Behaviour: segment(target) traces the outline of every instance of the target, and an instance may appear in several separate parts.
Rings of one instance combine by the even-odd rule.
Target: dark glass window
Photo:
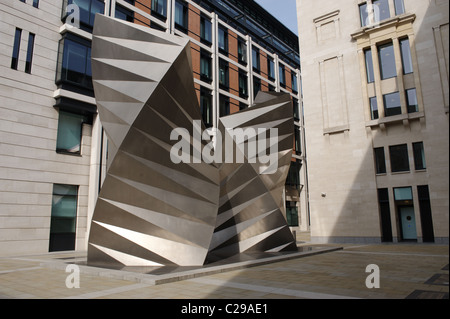
[[[218,44],[219,50],[223,53],[227,54],[228,52],[228,34],[226,30],[223,27],[219,26],[218,31]]]
[[[61,39],[59,48],[60,54],[57,73],[57,84],[63,82],[77,85],[85,88],[92,89],[91,52],[90,43],[82,39],[78,39],[75,37],[69,37]]]
[[[374,150],[375,160],[376,172],[377,174],[381,174],[386,173],[385,155],[384,148],[385,147],[381,147],[379,148],[375,148]]]
[[[221,59],[219,61],[219,85],[223,87],[224,89],[228,89],[229,85],[229,71],[228,62],[225,61]]]
[[[134,12],[123,7],[117,4],[116,3],[115,14],[115,18],[121,19],[125,21],[132,22],[134,22]]]
[[[253,79],[253,95],[255,99],[259,91],[261,91],[261,80],[258,78],[254,76]]]
[[[412,143],[413,147],[414,159],[415,165],[415,169],[417,170],[421,170],[426,169],[426,165],[425,158],[423,142]]]
[[[212,80],[212,62],[211,55],[207,52],[203,50],[201,50],[200,70],[201,79],[207,82],[211,82]]]
[[[219,115],[222,117],[230,114],[230,105],[229,98],[223,95],[220,95],[219,98]]]
[[[247,46],[245,40],[241,39],[243,38],[238,38],[238,59],[239,63],[246,65],[247,63]]]
[[[407,37],[406,39],[402,39],[401,38],[400,43],[401,54],[402,58],[403,74],[406,74],[413,73],[413,67],[412,63],[411,50],[409,40]]]
[[[294,130],[295,144],[295,151],[296,155],[300,155],[302,154],[301,145],[301,138],[299,129],[296,126]]]
[[[297,76],[296,74],[292,72],[291,75],[292,91],[295,93],[299,92],[298,91],[298,87]]]
[[[156,16],[159,16],[158,15],[165,18],[167,17],[167,0],[152,0],[151,5],[152,14],[156,13]]]
[[[201,23],[200,34],[202,42],[206,42],[207,44],[211,44],[212,40],[212,26],[211,21],[207,18],[203,16],[201,16]]]
[[[382,189],[378,189],[378,200],[379,204],[380,216],[382,236],[382,242],[393,242],[392,231],[392,227],[390,214],[389,193],[387,188]]]
[[[212,127],[213,125],[213,119],[212,98],[212,94],[209,90],[202,88],[200,92],[200,103],[202,118],[203,122],[207,128]]]
[[[246,73],[242,71],[239,71],[239,93],[240,97],[245,98],[249,97],[248,96],[248,84],[247,80],[248,78]]]
[[[298,216],[298,208],[296,204],[296,202],[288,201],[286,203],[286,217],[288,226],[294,227],[299,225]]]
[[[374,13],[374,17],[375,21],[373,22],[377,22],[390,18],[389,0],[372,0]]]
[[[372,53],[371,49],[364,50],[366,68],[367,80],[368,83],[370,83],[374,82],[374,73],[373,66]]]
[[[268,75],[269,79],[274,80],[275,78],[275,66],[274,61],[270,58],[267,59],[268,67]]]
[[[287,86],[286,85],[286,83],[285,70],[283,65],[280,65],[279,68],[280,84],[283,87]]]
[[[21,38],[22,30],[18,28],[16,28],[15,33],[13,49],[12,56],[11,64],[11,68],[17,70],[18,66],[18,61],[19,57],[20,47]]]
[[[80,9],[80,24],[83,26],[88,28],[88,30],[92,30],[94,23],[96,13],[104,14],[104,2],[101,0],[66,0],[68,4],[73,4],[77,5]]]
[[[407,145],[405,144],[401,144],[403,145],[399,145],[391,146],[389,147],[390,157],[391,168],[391,172],[397,172],[408,171],[410,170],[408,152]]]
[[[259,72],[260,70],[260,59],[259,50],[256,48],[252,48],[252,63],[253,69],[254,71]]]
[[[291,161],[288,174],[286,181],[286,185],[288,185],[294,187],[297,189],[301,188],[300,187],[300,173],[301,165],[299,162],[295,161]]]
[[[38,8],[39,6],[39,0],[33,0],[33,5],[32,3],[33,7]]]
[[[394,0],[395,12],[396,15],[399,15],[405,13],[405,9],[404,2],[403,0]]]
[[[187,32],[188,26],[188,9],[184,2],[177,0],[175,3],[175,27],[179,30],[185,32]]]
[[[298,121],[300,120],[299,103],[298,99],[294,98],[293,99],[293,112],[294,120]]]
[[[53,187],[52,208],[51,213],[49,251],[56,251],[75,250],[76,219],[77,213],[77,206],[78,186],[68,185],[54,184]]]
[[[408,113],[412,113],[417,112],[419,111],[418,106],[418,104],[416,90],[414,87],[414,89],[410,89],[406,90],[406,94],[407,104]]]
[[[367,3],[364,3],[359,5],[360,18],[361,26],[363,27],[369,25],[370,23],[368,16],[367,5]]]
[[[429,189],[428,185],[417,186],[419,204],[421,221],[423,242],[434,242],[434,230],[432,217],[431,204],[430,198]]]
[[[378,105],[377,101],[377,97],[373,97],[369,98],[370,107],[371,117],[372,120],[377,119],[379,118]]]
[[[81,115],[67,112],[60,111],[59,114],[56,151],[59,153],[73,154],[77,155],[81,153],[82,127],[83,123],[87,122],[87,118]]]
[[[27,73],[31,73],[32,62],[33,56],[34,46],[35,38],[35,34],[31,33],[29,33],[28,42],[27,54],[26,59],[25,72]]]
[[[378,48],[379,59],[380,65],[380,70],[381,78],[382,80],[390,78],[395,77],[397,76],[395,59],[393,46],[392,42],[384,45],[380,45]]]
[[[400,97],[399,92],[394,92],[394,93],[383,95],[384,104],[385,112],[385,116],[392,116],[396,115],[401,114],[401,108]]]

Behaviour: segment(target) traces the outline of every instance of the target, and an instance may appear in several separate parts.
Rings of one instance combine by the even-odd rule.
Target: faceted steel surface
[[[197,266],[245,252],[271,252],[296,250],[295,241],[282,214],[284,205],[282,193],[290,163],[293,141],[292,104],[289,95],[277,93],[260,93],[254,107],[220,119],[219,129],[224,140],[228,128],[278,128],[278,160],[274,174],[263,174],[269,167],[258,162],[228,163],[172,163],[169,152],[178,141],[169,139],[174,128],[187,128],[191,134],[190,144],[194,150],[198,145],[192,140],[193,120],[202,120],[194,86],[189,41],[183,38],[97,14],[92,39],[92,65],[93,81],[99,116],[108,138],[108,170],[98,198],[91,225],[88,248],[88,264],[100,266],[160,266],[164,265]],[[200,148],[204,148],[207,142],[202,140]],[[206,130],[202,123],[200,131]]]

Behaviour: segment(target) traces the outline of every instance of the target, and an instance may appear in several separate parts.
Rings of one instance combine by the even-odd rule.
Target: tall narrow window
[[[393,240],[392,231],[392,227],[390,213],[389,197],[389,193],[387,188],[377,189],[378,193],[378,200],[379,204],[380,216],[382,236],[382,242],[392,242]]]
[[[78,186],[72,185],[53,184],[53,191],[51,215],[50,232],[49,251],[60,251],[75,250],[76,228],[77,206]]]
[[[407,145],[405,144],[401,144],[403,145],[399,145],[391,146],[389,148],[390,155],[391,171],[394,172],[410,171],[408,152]]]
[[[188,26],[188,10],[186,6],[183,2],[179,1],[175,1],[175,27],[181,31],[186,32],[187,32]]]
[[[82,131],[82,124],[86,122],[86,117],[76,114],[60,111],[59,114],[58,126],[57,137],[57,143],[56,150],[58,153],[73,154],[79,155],[81,151]]]
[[[151,7],[152,13],[156,13],[156,16],[159,16],[158,15],[163,17],[166,18],[167,14],[167,0],[152,0],[151,5]]]
[[[207,90],[208,89],[201,88],[200,95],[200,103],[202,118],[203,122],[207,128],[209,128],[213,126],[213,120],[212,99],[212,95],[211,91]]]
[[[380,67],[381,79],[383,80],[397,76],[395,58],[393,46],[392,42],[378,47],[379,61]]]
[[[406,38],[400,40],[400,46],[402,59],[403,73],[406,74],[413,73],[413,67],[412,63],[411,50],[409,40],[410,39]]]
[[[396,15],[399,15],[405,13],[405,11],[404,0],[394,0],[395,12]]]
[[[32,2],[33,7],[38,8],[39,6],[39,0],[33,0],[33,4]]]
[[[200,72],[201,78],[203,81],[210,82],[212,81],[212,68],[211,55],[207,52],[202,49],[201,52],[200,68]]]
[[[229,87],[229,73],[228,62],[225,61],[221,59],[219,61],[219,85],[222,86],[223,89],[228,89]]]
[[[256,97],[259,91],[261,91],[261,80],[255,76],[253,78],[253,94],[254,98]]]
[[[284,66],[280,64],[279,69],[280,84],[283,88],[284,87],[286,86],[286,82],[285,71]]]
[[[365,61],[367,78],[367,82],[370,83],[374,82],[374,73],[373,66],[372,53],[371,49],[368,49],[364,51]]]
[[[301,138],[299,129],[295,128],[294,130],[295,146],[295,151],[296,155],[300,155],[302,154],[301,145]]]
[[[300,188],[300,172],[301,166],[300,162],[296,161],[291,161],[286,182],[285,184],[295,188],[298,189]]]
[[[223,27],[219,26],[218,31],[218,46],[221,53],[228,54],[228,34],[226,30]]]
[[[260,70],[260,58],[259,51],[258,49],[253,47],[252,50],[252,62],[253,70],[257,72],[261,71]]]
[[[230,114],[230,105],[229,98],[223,95],[220,95],[219,98],[219,115],[222,117]]]
[[[34,46],[35,38],[35,34],[31,33],[29,33],[28,42],[27,52],[25,68],[25,72],[27,73],[31,73],[32,62],[33,56]]]
[[[414,88],[415,89],[410,89],[406,90],[406,94],[407,104],[408,113],[412,113],[417,112],[419,111],[418,107],[418,103],[416,89]]]
[[[370,23],[369,19],[367,3],[364,3],[359,5],[360,17],[361,26],[363,27],[369,25]]]
[[[412,143],[413,147],[414,159],[415,165],[415,169],[417,170],[421,170],[426,169],[426,165],[425,158],[423,142]]]
[[[396,115],[401,114],[401,105],[399,92],[394,92],[394,93],[383,95],[385,114],[385,116],[392,116]]]
[[[211,44],[212,40],[212,26],[211,21],[207,18],[203,16],[201,16],[200,35],[202,41],[208,43],[206,44]]]
[[[296,121],[300,121],[300,114],[299,107],[299,103],[298,99],[294,98],[293,99],[293,112],[294,120]]]
[[[18,28],[16,28],[15,33],[13,49],[12,55],[11,68],[17,70],[19,57],[20,47],[21,38],[22,30]]]
[[[249,97],[248,96],[248,89],[247,76],[245,72],[241,71],[239,71],[239,93],[240,97],[245,98]]]
[[[371,115],[371,119],[374,120],[379,118],[378,106],[377,97],[372,97],[370,98],[369,99],[370,109]]]
[[[372,0],[372,3],[374,7],[373,9],[374,11],[374,17],[375,21],[373,22],[377,22],[390,18],[389,0]]]
[[[238,59],[239,63],[246,65],[247,63],[247,46],[245,40],[241,39],[243,38],[238,38]]]
[[[288,226],[294,227],[299,225],[298,216],[298,209],[295,201],[287,201],[286,204],[286,218]]]
[[[268,67],[268,75],[269,79],[274,80],[275,78],[275,65],[273,59],[269,58],[267,59]]]
[[[296,93],[298,92],[298,88],[297,75],[293,72],[292,71],[291,76],[292,90],[295,94]]]
[[[422,230],[422,234],[423,242],[434,242],[434,230],[432,217],[431,204],[428,185],[423,185],[421,186],[417,186],[420,214]]]
[[[381,148],[375,148],[374,150],[375,160],[376,174],[382,174],[386,173],[385,155],[384,151],[384,147],[379,147]]]

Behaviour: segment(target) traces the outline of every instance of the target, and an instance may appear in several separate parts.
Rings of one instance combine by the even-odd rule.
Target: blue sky
[[[254,0],[275,17],[297,35],[298,35],[297,19],[296,6],[296,0]]]

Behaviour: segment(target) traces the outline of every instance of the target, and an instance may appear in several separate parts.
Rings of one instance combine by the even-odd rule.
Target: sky
[[[254,0],[261,6],[270,13],[281,22],[288,28],[298,36],[297,15],[296,4],[296,0]]]

